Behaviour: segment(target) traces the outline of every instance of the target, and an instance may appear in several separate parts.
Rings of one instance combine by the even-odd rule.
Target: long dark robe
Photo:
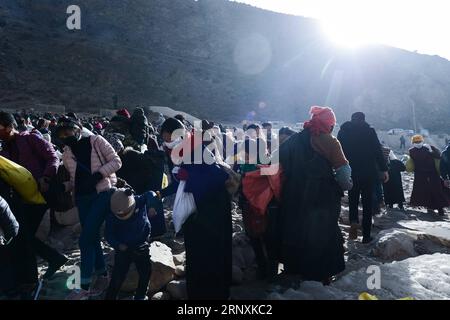
[[[405,201],[403,186],[402,181],[401,172],[404,172],[406,169],[405,165],[399,160],[391,160],[389,164],[389,176],[390,178],[388,182],[383,184],[384,194],[384,199],[386,204],[389,205],[404,203]]]
[[[232,234],[231,203],[230,196],[225,187],[224,183],[228,176],[224,171],[217,169],[217,165],[181,165],[190,172],[184,191],[193,193],[198,211],[188,218],[183,227],[186,251],[186,279],[188,298],[195,300],[219,300],[228,299],[230,294],[232,261]]]
[[[187,292],[189,300],[221,300],[228,299],[230,295],[232,260],[232,231],[231,208],[230,196],[225,189],[212,196],[207,200],[197,203],[197,212],[188,219],[183,226],[186,251],[186,276]]]
[[[449,206],[449,201],[444,191],[443,185],[435,165],[435,159],[432,154],[424,147],[419,149],[415,148],[410,149],[409,153],[414,162],[414,181],[410,204],[413,206],[422,206],[431,209],[440,209]]]
[[[309,130],[305,130],[293,136],[280,147],[280,161],[284,171],[285,180],[282,191],[281,212],[281,254],[286,273],[300,274],[305,280],[322,281],[345,270],[343,239],[338,223],[341,208],[340,203],[343,193],[334,178],[332,168],[328,161],[316,152],[311,147]]]

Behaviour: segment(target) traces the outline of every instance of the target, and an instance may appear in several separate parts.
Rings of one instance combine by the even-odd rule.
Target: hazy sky
[[[354,47],[368,43],[379,43],[429,54],[437,54],[450,60],[450,0],[235,0],[270,10],[320,19],[332,40],[341,45]]]

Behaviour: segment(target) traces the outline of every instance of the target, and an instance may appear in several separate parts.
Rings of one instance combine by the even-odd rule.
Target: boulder
[[[75,207],[65,212],[55,212],[55,218],[57,222],[61,225],[66,226],[71,226],[75,225],[79,223],[79,216],[77,207]]]
[[[439,245],[445,247],[450,248],[450,222],[444,221],[429,222],[425,221],[400,221],[398,224],[405,228],[412,229],[416,231],[421,234],[420,237],[422,239],[427,239],[434,242]]]
[[[187,294],[186,281],[184,280],[174,280],[169,283],[166,288],[171,297],[176,300],[186,300],[187,298]]]
[[[171,249],[167,246],[159,242],[153,242],[150,247],[151,260],[152,264],[152,272],[148,291],[151,295],[158,292],[175,278],[175,271],[176,267],[174,263]],[[125,292],[132,292],[136,290],[138,283],[139,275],[133,262],[130,267],[127,277],[122,286],[121,290]],[[114,252],[107,255],[106,260],[110,266],[114,266]]]
[[[150,251],[152,264],[152,273],[150,283],[149,292],[154,293],[160,291],[167,284],[174,279],[176,266],[175,265],[171,249],[166,245],[159,242],[153,242],[150,247]]]
[[[378,234],[376,244],[373,250],[373,254],[378,257],[386,261],[398,261],[403,260],[407,258],[414,257],[418,255],[415,249],[414,243],[417,239],[417,235],[413,233],[403,229],[394,229],[383,230]]]
[[[175,271],[175,275],[178,277],[184,277],[186,273],[185,270],[185,266],[183,265],[177,265]]]
[[[57,249],[61,251],[69,250],[73,248],[75,248],[74,247],[78,241],[78,234],[77,234],[73,232],[73,227],[71,226],[65,226],[67,227],[58,228],[56,231],[52,232],[50,239],[55,241],[55,242],[59,243]],[[60,249],[61,244],[62,244],[62,248]]]
[[[184,252],[181,253],[173,256],[174,264],[177,266],[181,265],[185,265],[186,257],[186,253]]]
[[[50,211],[48,210],[44,215],[40,225],[35,235],[38,239],[44,242],[46,242],[50,233],[51,226]]]

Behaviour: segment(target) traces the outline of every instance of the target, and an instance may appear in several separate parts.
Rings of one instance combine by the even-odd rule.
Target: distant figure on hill
[[[406,140],[404,136],[402,135],[400,138],[400,149],[404,150],[406,147]]]

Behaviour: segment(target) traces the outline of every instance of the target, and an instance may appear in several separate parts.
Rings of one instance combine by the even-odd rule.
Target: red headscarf
[[[129,119],[131,118],[131,116],[128,110],[124,108],[125,109],[121,109],[116,112],[117,115],[120,115],[125,117]]]
[[[310,130],[313,135],[319,135],[323,133],[330,133],[331,129],[336,123],[336,118],[334,113],[331,108],[326,107],[312,106],[310,112],[311,116],[311,120],[304,123],[304,128]]]

